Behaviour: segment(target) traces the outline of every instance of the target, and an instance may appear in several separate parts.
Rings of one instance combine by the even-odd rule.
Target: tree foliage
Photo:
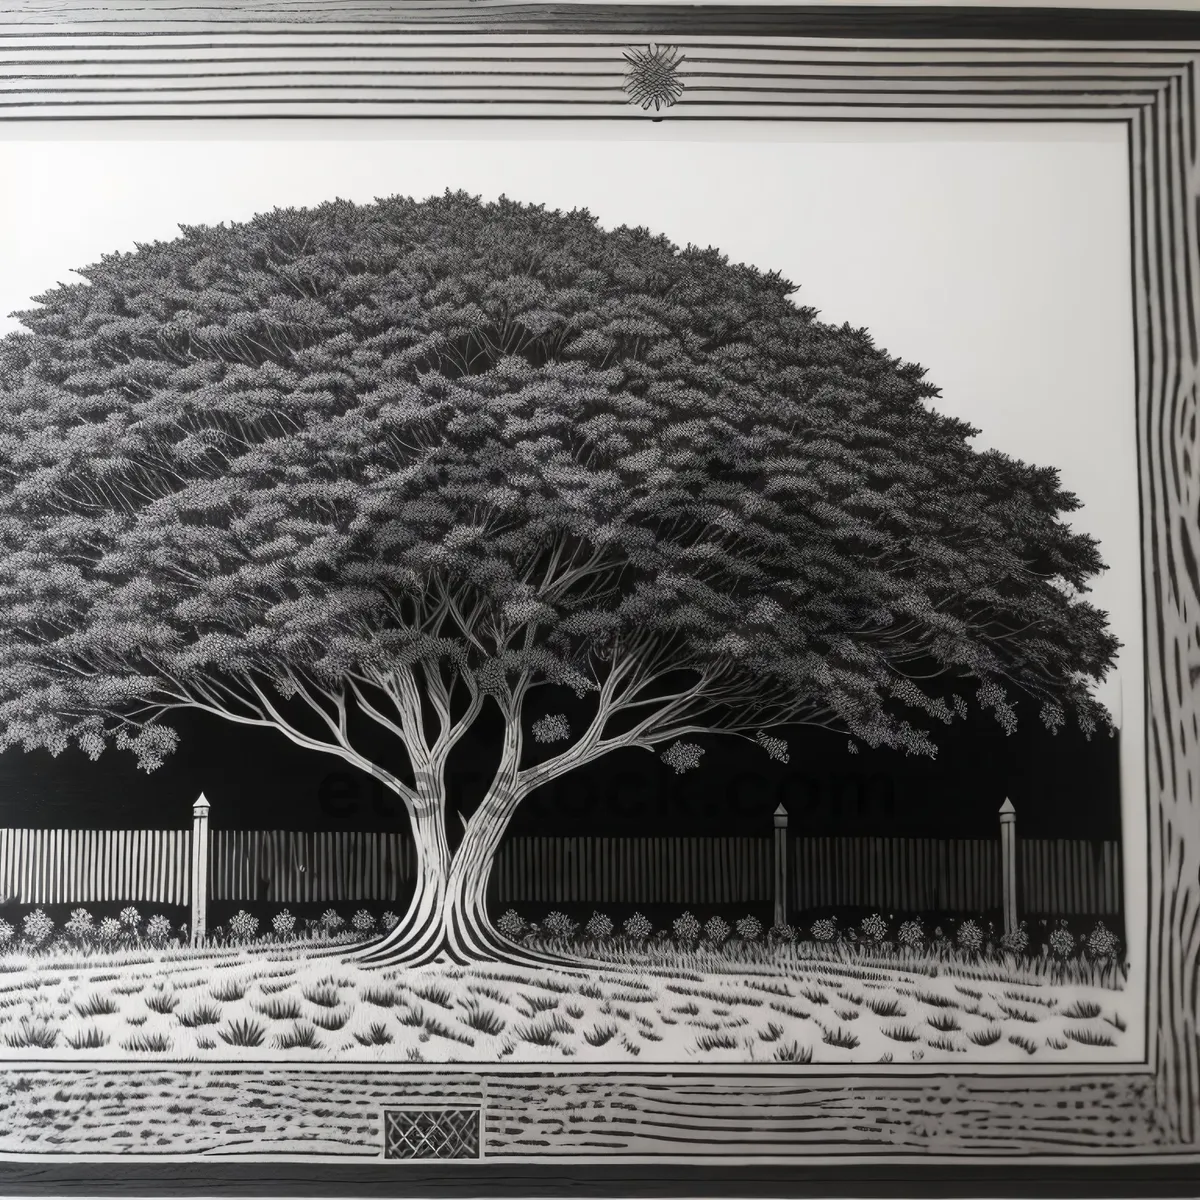
[[[1095,543],[1062,519],[1079,505],[1051,470],[971,448],[971,427],[931,409],[924,371],[876,349],[866,331],[820,323],[784,279],[636,229],[601,230],[591,215],[453,195],[269,212],[240,225],[183,229],[180,238],[109,256],[20,315],[26,329],[0,342],[0,747],[128,746],[149,769],[172,749],[171,711],[186,704],[285,730],[294,740],[353,757],[352,720],[369,719],[396,736],[415,775],[450,747],[490,697],[513,718],[532,689],[550,684],[594,697],[603,720],[571,741],[575,762],[616,745],[644,745],[681,760],[688,735],[717,730],[748,734],[796,723],[823,725],[866,743],[932,753],[932,731],[981,705],[1008,728],[1026,703],[1053,729],[1070,717],[1089,732],[1106,719],[1087,686],[1110,667],[1117,645],[1083,593],[1101,564]],[[546,718],[536,741],[568,738],[566,718]],[[783,739],[768,738],[767,753],[787,757]]]

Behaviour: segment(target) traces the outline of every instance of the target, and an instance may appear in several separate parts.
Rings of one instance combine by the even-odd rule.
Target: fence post
[[[191,854],[191,909],[190,935],[192,945],[201,945],[205,938],[209,880],[209,816],[210,804],[202,792],[193,805],[193,820]]]
[[[1001,869],[1004,930],[1006,934],[1014,933],[1017,928],[1017,889],[1015,809],[1010,800],[1006,798],[999,811],[1001,850]]]
[[[787,868],[787,840],[788,818],[787,811],[781,803],[774,812],[774,923],[779,926],[786,924],[788,908],[787,897],[788,873]]]

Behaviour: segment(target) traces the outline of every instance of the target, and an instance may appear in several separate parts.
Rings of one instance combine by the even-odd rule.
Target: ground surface
[[[744,965],[722,972],[667,970],[526,971],[500,966],[438,967],[406,972],[365,969],[335,956],[304,957],[281,947],[272,951],[210,951],[70,962],[29,960],[0,966],[0,1059],[32,1061],[278,1062],[641,1065],[655,1064],[920,1063],[1105,1063],[1130,1058],[1127,1030],[1136,1018],[1130,993],[1096,987],[917,973],[815,961]]]

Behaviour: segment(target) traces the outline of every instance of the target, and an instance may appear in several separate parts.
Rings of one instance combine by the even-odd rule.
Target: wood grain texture
[[[86,1152],[174,1154],[338,1155],[380,1157],[382,1108],[390,1106],[481,1105],[484,1158],[742,1157],[987,1155],[1000,1157],[1083,1152],[1115,1155],[1169,1148],[1171,1134],[1154,1122],[1150,1078],[1128,1075],[1099,1075],[1065,1082],[1055,1078],[917,1077],[891,1079],[882,1094],[878,1077],[765,1078],[748,1073],[716,1080],[704,1077],[493,1075],[452,1066],[420,1070],[287,1070],[285,1079],[268,1068],[145,1067],[119,1070],[64,1068],[8,1069],[0,1083],[0,1154]]]

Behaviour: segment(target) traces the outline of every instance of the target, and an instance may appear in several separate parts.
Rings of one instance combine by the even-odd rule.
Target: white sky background
[[[1128,929],[1139,929],[1144,911],[1145,810],[1142,647],[1127,169],[1124,131],[1099,125],[739,124],[445,122],[192,122],[0,128],[0,334],[17,326],[6,315],[101,254],[176,235],[177,226],[244,219],[273,206],[307,206],[337,197],[362,201],[397,193],[422,197],[450,188],[590,211],[605,225],[643,224],[681,244],[715,245],[735,260],[779,271],[799,285],[798,302],[815,307],[825,321],[866,326],[889,353],[923,364],[944,395],[935,403],[983,430],[976,444],[1061,470],[1064,485],[1085,501],[1073,524],[1099,538],[1108,569],[1092,592],[1126,649],[1101,695],[1130,736],[1121,739]],[[1131,987],[1144,979],[1135,944]]]

